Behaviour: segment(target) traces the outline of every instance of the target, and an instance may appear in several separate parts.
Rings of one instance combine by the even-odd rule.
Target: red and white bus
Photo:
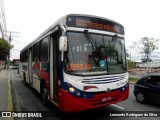
[[[114,21],[104,18],[95,16],[75,14],[70,14],[61,18],[40,35],[32,42],[20,51],[20,73],[26,84],[28,84],[38,91],[42,96],[42,100],[45,105],[49,100],[63,111],[66,112],[71,112],[82,111],[95,108],[117,103],[124,100],[128,98],[129,91],[128,78],[126,55],[125,47],[124,32],[124,27],[120,24]]]

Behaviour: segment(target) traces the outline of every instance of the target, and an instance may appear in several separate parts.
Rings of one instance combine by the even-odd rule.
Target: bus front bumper
[[[93,95],[93,98],[82,98],[76,97],[68,93],[68,91],[61,89],[58,90],[58,102],[59,100],[58,104],[61,111],[62,110],[64,112],[76,112],[83,111],[104,106],[111,105],[109,104],[114,104],[124,100],[128,98],[129,90],[129,86],[123,91],[117,90],[107,93],[98,93]]]

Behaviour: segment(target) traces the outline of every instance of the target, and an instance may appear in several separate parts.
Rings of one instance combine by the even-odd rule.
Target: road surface
[[[67,119],[74,120],[78,120],[76,119],[85,120],[87,119],[92,120],[159,120],[159,117],[114,117],[110,114],[118,111],[124,113],[131,111],[131,113],[133,113],[139,111],[140,111],[140,113],[144,114],[144,111],[148,112],[151,111],[151,112],[158,111],[160,115],[160,106],[159,106],[152,104],[143,104],[137,103],[135,98],[133,94],[133,84],[130,84],[130,89],[129,98],[125,101],[117,104],[111,105],[104,107],[92,110],[82,112],[78,113],[66,114],[59,111],[58,108],[51,104],[50,105],[49,107],[45,107],[42,103],[40,97],[40,96],[35,90],[28,86],[25,86],[22,79],[18,73],[17,75],[17,70],[14,70],[11,72],[12,76],[12,85],[13,91],[14,107],[16,111],[40,111],[40,112],[45,111],[45,112],[50,111],[48,112],[52,114],[52,117],[42,118],[42,120],[69,120]],[[27,120],[27,118],[22,118],[22,120],[25,119]],[[108,117],[111,116],[113,117]],[[19,119],[21,118],[16,118]]]

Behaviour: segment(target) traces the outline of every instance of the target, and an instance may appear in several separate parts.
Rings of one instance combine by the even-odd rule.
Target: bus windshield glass
[[[105,74],[109,74],[122,73],[126,72],[127,68],[126,58],[125,45],[124,40],[125,39],[114,36],[110,36],[97,34],[94,34],[86,32],[67,32],[68,41],[69,45],[68,53],[66,54],[65,55],[65,68],[66,72],[77,75],[90,75]]]

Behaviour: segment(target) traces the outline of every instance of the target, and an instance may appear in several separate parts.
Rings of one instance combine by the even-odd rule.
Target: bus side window
[[[48,37],[44,38],[40,43],[40,61],[43,62],[47,62],[48,60],[48,55],[49,57],[48,53],[49,55],[48,46],[49,48],[48,41]]]
[[[39,42],[35,44],[33,48],[33,60],[34,62],[38,62],[39,58]]]

